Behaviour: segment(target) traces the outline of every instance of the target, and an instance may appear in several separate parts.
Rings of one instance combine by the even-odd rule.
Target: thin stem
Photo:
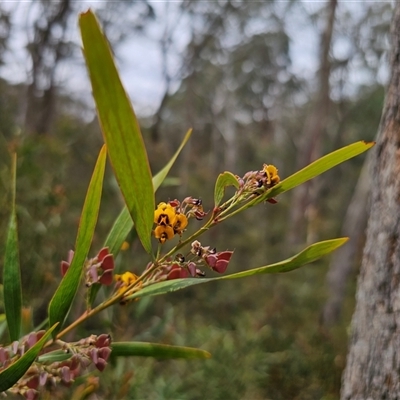
[[[56,339],[56,340],[60,338],[85,321],[96,314],[114,304],[120,300],[123,296],[124,292],[120,294],[114,296],[102,303],[93,309],[88,311],[86,311],[76,320],[59,333],[57,334]]]

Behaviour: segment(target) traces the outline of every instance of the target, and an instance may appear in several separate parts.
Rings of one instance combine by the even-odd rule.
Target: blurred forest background
[[[184,0],[177,2],[155,2],[143,0],[87,2],[39,0],[28,2],[16,1],[0,4],[0,251],[4,249],[4,234],[10,209],[10,151],[18,152],[17,200],[26,333],[45,318],[48,302],[61,278],[59,266],[74,242],[84,196],[102,140],[84,70],[77,25],[77,15],[90,5],[100,18],[121,66],[143,62],[149,55],[144,52],[132,53],[134,43],[150,41],[157,52],[159,74],[147,70],[148,77],[123,75],[128,87],[153,79],[159,97],[149,106],[145,89],[131,93],[140,120],[154,174],[169,160],[189,127],[195,130],[165,185],[157,193],[157,202],[190,196],[202,198],[205,209],[211,208],[214,183],[218,174],[227,169],[239,175],[262,167],[262,163],[275,164],[282,179],[324,154],[357,140],[373,140],[378,129],[388,71],[386,55],[392,8],[391,2],[299,1],[218,1]],[[107,312],[78,329],[76,339],[92,333],[112,332],[117,340],[139,340],[200,347],[213,353],[208,361],[160,361],[136,358],[118,360],[99,377],[99,398],[110,399],[325,399],[338,399],[347,349],[348,329],[354,305],[355,284],[368,212],[368,157],[360,156],[278,199],[278,204],[261,205],[217,227],[201,241],[220,250],[235,249],[229,273],[264,265],[291,256],[311,242],[349,234],[351,241],[333,256],[289,274],[190,288],[175,294],[147,299]],[[91,256],[98,251],[123,204],[115,181],[108,170],[99,222]],[[148,261],[133,232],[129,238],[130,247],[116,259],[120,270],[142,271]],[[72,319],[84,308],[84,287],[78,296]],[[72,84],[74,77],[82,75],[82,86]],[[64,398],[74,387],[51,398]],[[304,54],[301,45],[314,50]]]

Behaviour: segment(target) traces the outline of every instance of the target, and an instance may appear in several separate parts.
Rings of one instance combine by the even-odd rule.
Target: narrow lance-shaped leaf
[[[231,172],[225,171],[224,173],[220,174],[219,175],[216,182],[215,187],[214,194],[214,198],[215,208],[219,205],[223,198],[225,191],[226,187],[230,186],[234,186],[237,189],[239,189],[239,184],[237,178]]]
[[[344,147],[328,154],[315,161],[304,168],[285,179],[258,198],[257,203],[276,196],[293,188],[321,174],[343,162],[348,160],[366,151],[376,144],[374,142],[360,141]]]
[[[117,218],[105,241],[104,247],[108,247],[111,254],[112,254],[116,257],[125,239],[133,227],[133,222],[128,210],[125,206]],[[176,160],[181,151],[191,136],[192,130],[189,129],[184,138],[181,144],[171,159],[153,178],[153,187],[155,192],[159,188]]]
[[[339,238],[320,242],[311,245],[296,255],[283,261],[265,266],[248,270],[233,274],[214,278],[188,278],[171,280],[158,283],[148,286],[128,297],[126,299],[142,298],[146,296],[152,296],[159,295],[183,289],[190,286],[216,281],[243,278],[259,274],[281,273],[291,271],[299,268],[304,265],[312,262],[330,253],[345,243],[349,238]]]
[[[18,244],[17,223],[15,204],[16,180],[16,155],[14,154],[12,161],[12,201],[11,214],[7,234],[5,251],[3,277],[4,305],[8,328],[11,342],[19,339],[21,324],[21,312],[22,302],[21,281]]]
[[[51,300],[49,307],[49,317],[50,325],[64,321],[77,291],[82,274],[84,264],[90,248],[99,212],[103,181],[107,151],[104,144],[99,154],[89,186],[82,212],[76,242],[74,256],[70,265],[66,273]],[[61,323],[58,329],[61,328]]]
[[[168,345],[151,343],[141,342],[116,342],[111,344],[112,351],[111,356],[137,356],[152,357],[160,359],[174,359],[178,358],[191,359],[207,359],[211,357],[210,353],[204,350],[194,348]]]
[[[153,216],[155,205],[151,173],[145,147],[139,126],[129,98],[122,84],[114,62],[111,50],[94,14],[90,11],[80,15],[79,20],[83,45],[83,49],[95,99],[99,119],[111,163],[127,207],[134,222],[139,239],[147,252],[151,254],[151,234],[153,222]]]
[[[5,391],[12,387],[25,373],[29,368],[36,358],[52,332],[53,332],[57,325],[57,323],[48,330],[40,340],[25,353],[18,360],[2,371],[0,373],[0,393]]]

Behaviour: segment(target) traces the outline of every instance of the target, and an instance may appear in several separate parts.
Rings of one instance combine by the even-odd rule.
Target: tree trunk
[[[400,399],[400,221],[400,3],[397,2],[392,23],[392,41],[391,64],[392,73],[379,130],[377,147],[373,150],[373,169],[372,176],[371,209],[367,233],[367,237],[358,284],[356,308],[352,323],[352,335],[346,368],[343,376],[342,399],[372,399]]]
[[[330,86],[329,82],[331,69],[331,63],[329,55],[332,40],[337,0],[330,0],[327,6],[328,15],[325,29],[321,36],[320,53],[319,82],[319,88],[311,114],[307,118],[303,131],[298,153],[299,157],[297,164],[299,170],[313,161],[321,157],[322,153],[321,148],[322,142],[329,116],[330,101]],[[315,241],[316,226],[315,221],[318,217],[318,209],[317,204],[319,196],[318,180],[314,180],[300,186],[293,191],[291,212],[289,218],[289,227],[287,239],[289,245],[294,245],[304,242],[304,236],[307,230],[307,235],[310,242]]]

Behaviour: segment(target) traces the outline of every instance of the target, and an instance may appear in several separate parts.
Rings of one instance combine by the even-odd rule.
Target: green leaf
[[[106,239],[104,246],[109,248],[110,253],[114,255],[114,258],[118,254],[123,243],[129,233],[133,227],[133,222],[128,210],[125,206],[117,218],[111,230]],[[155,192],[158,189],[167,175],[191,135],[192,131],[193,130],[189,129],[182,141],[179,147],[171,159],[153,178],[153,186]],[[154,208],[153,210],[153,219],[154,217]]]
[[[173,156],[167,164],[153,177],[153,181],[154,191],[155,191],[159,188],[171,169],[180,153],[186,144],[190,137],[192,133],[192,129],[189,129],[185,135],[179,147]]]
[[[37,358],[39,363],[44,363],[51,364],[51,363],[64,361],[72,357],[73,354],[70,352],[66,353],[65,350],[58,349],[41,355]]]
[[[14,385],[25,373],[29,369],[30,365],[34,362],[40,351],[57,325],[57,324],[51,327],[37,343],[33,346],[21,357],[17,361],[13,363],[7,368],[0,372],[0,393],[5,391]]]
[[[141,342],[117,342],[111,344],[112,351],[111,356],[139,356],[152,357],[160,359],[174,359],[178,358],[191,359],[207,359],[211,357],[209,352],[199,349],[187,347],[160,344]]]
[[[17,226],[17,222],[15,206],[16,176],[16,156],[14,153],[12,164],[12,202],[11,213],[6,240],[3,277],[4,305],[8,328],[11,342],[19,339],[21,324],[21,312],[22,302],[21,279],[19,257]]]
[[[50,325],[54,325],[57,321],[62,323],[58,327],[61,328],[63,322],[66,317],[79,286],[84,264],[90,248],[99,212],[104,174],[107,150],[104,144],[98,157],[89,186],[82,212],[76,242],[74,256],[70,265],[67,271],[49,304],[49,317]]]
[[[114,223],[108,235],[104,244],[104,247],[108,247],[110,252],[115,258],[118,254],[124,241],[134,225],[129,211],[125,205],[124,207]]]
[[[280,273],[292,271],[304,265],[312,262],[330,253],[345,243],[349,238],[340,238],[319,242],[311,245],[296,255],[283,261],[265,266],[229,275],[213,278],[188,278],[171,280],[158,283],[148,286],[128,297],[126,299],[142,298],[146,296],[152,296],[159,295],[179,290],[191,286],[214,281],[243,278],[254,275],[261,274]]]
[[[225,172],[221,174],[220,173],[218,177],[215,185],[214,198],[215,208],[219,205],[223,198],[225,192],[225,188],[229,186],[233,186],[237,189],[239,189],[239,183],[237,179],[233,173],[226,171]]]
[[[376,142],[359,141],[330,153],[315,161],[304,168],[285,179],[258,198],[257,203],[262,202],[264,200],[274,197],[295,187],[323,173],[339,164],[352,158],[364,152],[374,146]]]
[[[257,268],[217,278],[218,279],[236,279],[261,274],[284,273],[297,269],[304,265],[312,262],[334,251],[348,241],[347,237],[340,238],[323,241],[315,243],[309,246],[296,255],[286,260],[280,262]]]
[[[130,101],[121,81],[113,59],[112,53],[106,38],[102,32],[95,15],[90,11],[81,14],[79,20],[83,45],[83,49],[95,99],[99,119],[111,163],[127,207],[134,222],[139,239],[147,252],[151,253],[152,249],[151,242],[151,233],[153,224],[155,204],[151,173],[146,151],[141,132]]]

